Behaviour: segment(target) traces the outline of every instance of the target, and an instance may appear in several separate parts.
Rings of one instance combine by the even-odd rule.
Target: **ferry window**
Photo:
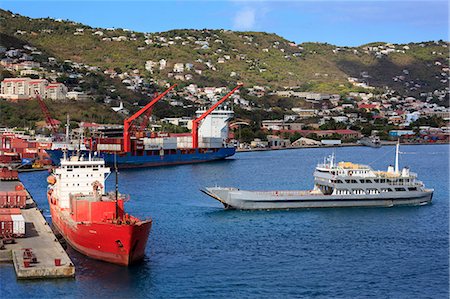
[[[409,187],[408,190],[411,191],[417,191],[417,188],[415,187]]]
[[[395,188],[396,191],[407,191],[403,188]]]
[[[377,183],[380,183],[380,180],[378,179],[373,180]]]
[[[367,179],[366,182],[367,183],[373,183],[372,180]]]
[[[350,183],[352,181],[350,180],[345,180],[346,183]]]

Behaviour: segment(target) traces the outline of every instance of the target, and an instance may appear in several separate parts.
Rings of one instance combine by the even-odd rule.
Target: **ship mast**
[[[70,123],[69,114],[67,114],[66,132],[65,133],[66,144],[69,144],[69,139]]]
[[[117,159],[116,161],[117,154],[114,154],[114,159],[115,177],[115,216],[117,220],[118,218],[119,211],[118,202],[118,176]]]
[[[395,162],[395,173],[398,174],[399,172],[399,144],[400,146],[399,142],[399,138],[398,141],[396,145]]]

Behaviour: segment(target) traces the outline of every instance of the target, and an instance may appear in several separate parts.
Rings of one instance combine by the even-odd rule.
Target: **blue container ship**
[[[64,151],[71,153],[77,151],[87,157],[91,152],[104,159],[107,165],[114,165],[116,161],[119,168],[131,168],[198,163],[224,159],[234,155],[236,151],[234,145],[227,144],[228,134],[228,121],[234,114],[232,110],[224,109],[216,109],[237,90],[243,85],[239,84],[232,90],[208,109],[201,109],[197,111],[197,118],[192,120],[192,132],[183,134],[162,133],[158,134],[153,133],[149,136],[145,132],[146,125],[154,104],[177,85],[172,86],[154,99],[132,116],[124,120],[122,137],[102,137],[82,139],[69,141],[68,124],[66,128],[66,141],[62,143],[53,142],[52,149],[47,151],[54,164],[59,165]],[[144,115],[144,120],[138,130],[135,120]]]
[[[235,147],[224,147],[222,148],[209,148],[187,149],[165,150],[150,150],[139,153],[123,153],[101,152],[97,152],[97,156],[104,159],[107,165],[114,165],[115,157],[119,168],[128,168],[149,167],[186,164],[205,162],[224,159],[233,156],[235,153]],[[59,165],[60,161],[63,156],[63,150],[59,149],[54,150],[46,150],[55,165]],[[80,150],[81,154],[88,158],[89,150]],[[76,150],[68,150],[69,156]]]

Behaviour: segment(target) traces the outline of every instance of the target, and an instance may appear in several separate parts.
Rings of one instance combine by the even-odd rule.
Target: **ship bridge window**
[[[372,180],[368,179],[364,179],[366,180],[362,179],[361,178],[361,183],[373,183]]]
[[[380,192],[376,189],[367,189],[367,193],[370,194],[379,194]]]
[[[365,194],[364,190],[360,189],[353,189],[353,194],[359,194],[357,195],[364,194]]]

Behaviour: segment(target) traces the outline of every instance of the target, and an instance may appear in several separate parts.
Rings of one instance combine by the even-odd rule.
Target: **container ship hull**
[[[223,148],[210,148],[188,149],[166,150],[156,150],[137,153],[124,153],[98,152],[98,156],[104,159],[107,165],[113,165],[115,157],[116,156],[118,168],[127,168],[150,167],[161,166],[198,163],[224,159],[235,154],[235,147],[225,147]],[[60,148],[55,150],[46,150],[55,165],[59,165],[61,159],[63,155],[63,151]],[[88,155],[89,151],[81,151],[83,155]],[[68,155],[72,154],[71,150]]]
[[[69,213],[60,209],[57,205],[53,204],[51,198],[49,197],[50,210],[54,227],[74,249],[89,257],[100,260],[125,266],[138,262],[144,257],[146,245],[152,222],[150,221],[143,221],[137,224],[131,225],[117,224],[102,222],[95,223],[83,222],[76,222],[71,219]]]

